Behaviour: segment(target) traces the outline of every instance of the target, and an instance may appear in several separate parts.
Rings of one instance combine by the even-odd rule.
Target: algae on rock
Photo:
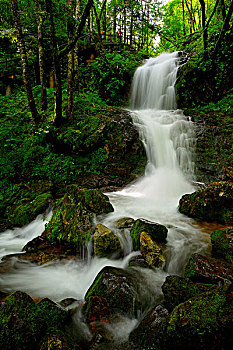
[[[85,244],[90,239],[93,229],[93,220],[95,215],[112,212],[113,208],[109,201],[108,197],[99,190],[95,189],[83,189],[75,185],[67,186],[67,191],[63,198],[59,200],[57,207],[47,227],[47,235],[49,240],[53,242],[62,241],[72,244],[79,248]]]

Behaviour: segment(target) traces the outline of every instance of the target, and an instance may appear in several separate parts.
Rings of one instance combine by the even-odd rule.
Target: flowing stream
[[[82,300],[87,290],[100,270],[107,265],[126,268],[131,257],[141,253],[132,251],[132,247],[129,230],[125,229],[123,233],[116,229],[115,224],[116,220],[123,217],[142,218],[165,225],[169,229],[167,242],[166,257],[166,264],[163,268],[151,269],[138,268],[141,286],[148,299],[148,303],[154,304],[161,294],[161,287],[168,274],[180,274],[188,257],[194,252],[205,251],[209,243],[208,235],[199,228],[196,222],[178,213],[177,206],[180,198],[184,193],[192,193],[195,189],[192,184],[194,168],[194,159],[193,150],[195,142],[195,136],[193,124],[181,111],[176,109],[175,87],[176,76],[179,65],[179,54],[175,52],[171,54],[165,53],[156,58],[151,58],[135,72],[132,87],[131,104],[130,108],[133,120],[138,129],[146,151],[148,160],[144,176],[132,183],[122,190],[117,192],[107,193],[114,208],[113,213],[97,218],[97,220],[113,230],[121,239],[124,249],[125,257],[118,260],[94,257],[86,261],[52,262],[40,266],[30,263],[21,263],[15,258],[11,259],[12,269],[8,272],[1,274],[0,281],[3,290],[22,290],[36,297],[48,297],[55,301],[70,297]],[[43,217],[39,217],[28,226],[21,229],[9,230],[0,234],[0,248],[3,255],[19,251],[25,243],[41,233],[44,227]],[[126,320],[121,329],[117,326],[124,338],[136,324],[136,320]]]

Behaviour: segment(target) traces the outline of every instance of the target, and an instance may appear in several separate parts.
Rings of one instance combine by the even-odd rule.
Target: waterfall
[[[47,296],[56,301],[69,297],[82,299],[99,271],[105,266],[127,267],[129,259],[140,252],[132,252],[132,247],[129,229],[125,229],[124,233],[117,231],[115,224],[116,220],[123,217],[142,218],[168,226],[168,233],[166,253],[166,265],[157,269],[142,269],[144,278],[140,283],[151,304],[155,305],[156,301],[161,293],[161,287],[167,275],[173,273],[180,274],[187,259],[192,253],[204,250],[208,245],[208,238],[197,226],[194,221],[177,212],[177,206],[180,198],[183,194],[192,192],[194,189],[190,181],[194,172],[194,158],[193,151],[195,143],[195,136],[193,124],[181,111],[176,109],[175,86],[177,72],[179,65],[179,53],[174,53],[163,53],[158,57],[149,59],[140,67],[136,71],[133,79],[130,109],[133,121],[138,130],[147,154],[147,163],[144,175],[120,191],[107,193],[114,208],[114,212],[104,216],[97,217],[97,221],[112,229],[121,239],[124,245],[125,258],[117,260],[103,259],[95,257],[86,263],[85,261],[53,262],[40,266],[28,263],[21,264],[16,261],[14,269],[8,273],[2,274],[0,280],[4,290],[22,290],[39,297]],[[17,235],[10,232],[13,244]],[[18,251],[19,247],[7,249],[11,251]],[[2,237],[5,243],[7,235]],[[123,322],[122,327],[126,327]]]

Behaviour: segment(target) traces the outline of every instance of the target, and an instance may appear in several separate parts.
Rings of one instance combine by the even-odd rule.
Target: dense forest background
[[[232,76],[233,36],[232,23],[233,1],[227,0],[172,0],[166,3],[160,1],[128,0],[78,1],[72,0],[38,0],[32,1],[0,0],[1,10],[0,19],[0,108],[1,122],[0,127],[1,149],[0,153],[1,163],[1,198],[0,212],[2,223],[23,224],[30,220],[27,215],[23,216],[19,208],[21,204],[30,203],[40,195],[40,207],[49,199],[42,194],[50,188],[55,197],[59,196],[67,184],[78,183],[80,178],[87,177],[91,174],[102,176],[104,174],[117,183],[120,175],[126,182],[132,179],[123,169],[124,163],[118,173],[116,163],[123,163],[116,153],[127,152],[124,140],[111,116],[119,113],[119,107],[128,107],[130,86],[134,71],[147,57],[159,55],[163,51],[182,51],[181,56],[185,65],[180,69],[177,87],[178,107],[190,112],[193,110],[221,130],[226,147],[216,150],[216,144],[205,148],[204,157],[216,165],[219,161],[219,153],[225,160],[224,166],[232,165],[232,135],[233,83]],[[135,172],[140,171],[140,153],[134,160],[133,168]],[[15,219],[17,209],[20,214],[19,222]],[[118,147],[116,152],[112,151],[114,147]]]

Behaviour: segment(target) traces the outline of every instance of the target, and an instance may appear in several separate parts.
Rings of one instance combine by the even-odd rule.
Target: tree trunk
[[[205,18],[206,20],[205,13],[205,4],[204,0],[199,0],[201,6],[202,16],[202,22],[203,38],[204,53],[204,57],[208,56],[207,55],[207,44],[208,36],[207,29],[205,23]]]
[[[19,50],[20,52],[22,67],[23,73],[23,79],[28,101],[28,103],[33,120],[36,124],[39,122],[39,115],[36,106],[32,91],[32,89],[30,79],[30,74],[28,62],[26,52],[25,45],[23,37],[22,28],[19,13],[18,5],[17,0],[11,0],[11,5],[14,21],[16,32]]]
[[[43,25],[44,19],[43,12],[41,6],[41,1],[37,0],[38,11],[37,15],[38,31],[38,45],[39,65],[40,76],[41,94],[41,99],[42,109],[44,112],[47,108],[47,94],[45,82],[45,69],[44,71],[45,64],[44,60],[43,33]]]
[[[183,35],[185,36],[186,35],[185,22],[185,17],[184,4],[184,0],[182,0],[182,11],[183,25]]]
[[[74,82],[74,52],[72,49],[68,54],[68,65],[67,70],[68,68],[67,77],[67,115],[70,119],[71,118],[73,114],[73,102]],[[67,0],[68,14],[67,30],[68,38],[68,46],[72,40],[74,28],[73,25],[73,16],[74,4],[73,0]]]
[[[55,29],[53,16],[52,1],[50,0],[45,0],[46,2],[46,8],[49,18],[49,22],[51,38],[53,54],[53,66],[55,78],[56,87],[55,100],[55,113],[54,124],[59,127],[62,123],[62,89],[61,76],[60,61],[58,57],[58,53],[57,42],[55,33]]]

